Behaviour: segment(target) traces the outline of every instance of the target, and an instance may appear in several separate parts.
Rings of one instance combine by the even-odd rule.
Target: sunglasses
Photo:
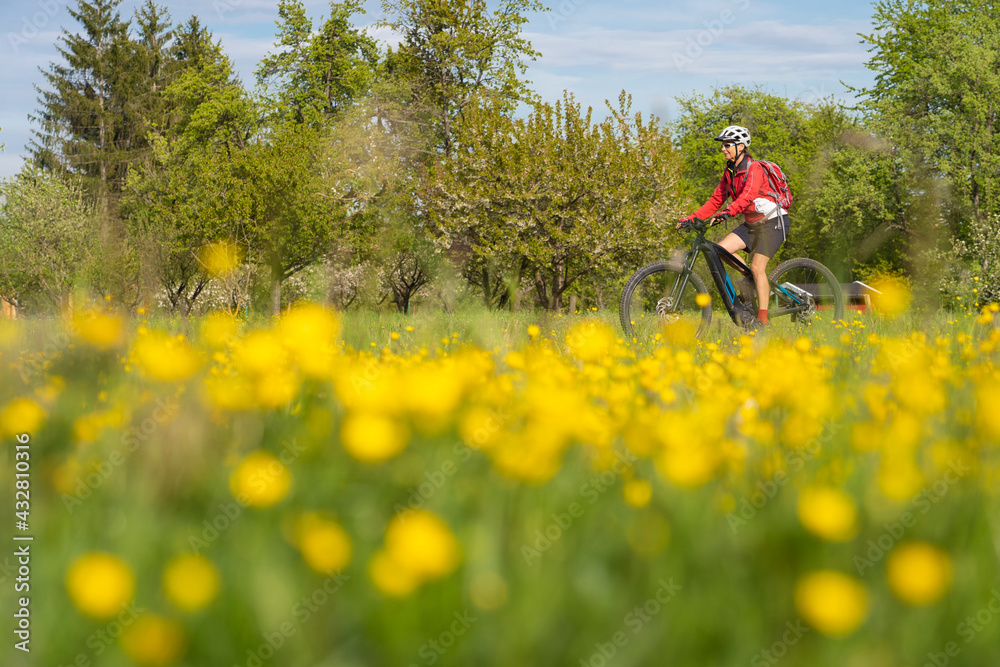
[[[724,150],[729,149],[734,147],[738,144],[734,143],[723,143],[720,148]]]

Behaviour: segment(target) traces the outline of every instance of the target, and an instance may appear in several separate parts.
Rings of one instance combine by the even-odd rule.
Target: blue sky
[[[792,0],[722,0],[657,2],[653,0],[548,0],[549,12],[533,14],[524,32],[542,56],[529,64],[527,76],[545,101],[558,100],[566,88],[581,102],[594,107],[596,118],[604,115],[604,99],[615,101],[623,88],[633,96],[633,109],[670,118],[676,111],[675,97],[732,84],[761,87],[778,94],[807,101],[832,95],[842,100],[851,100],[842,83],[863,87],[873,79],[864,65],[869,53],[856,34],[871,32],[871,2],[859,0],[815,3]],[[0,100],[0,142],[7,145],[0,157],[0,178],[20,170],[32,127],[27,116],[38,108],[34,86],[44,83],[38,68],[60,59],[55,44],[64,27],[74,33],[79,29],[61,0],[4,0],[0,5]],[[252,84],[255,65],[272,47],[277,12],[275,0],[162,0],[176,23],[196,14],[221,42],[247,85]],[[383,17],[380,0],[368,0],[358,25],[368,26]],[[304,0],[315,24],[328,13],[328,1]],[[130,16],[144,0],[125,0],[120,7],[123,17]],[[394,35],[376,30],[375,37],[391,41]]]

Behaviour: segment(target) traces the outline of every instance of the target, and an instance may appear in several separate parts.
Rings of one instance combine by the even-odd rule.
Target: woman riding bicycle
[[[768,282],[766,269],[768,261],[775,255],[787,236],[790,224],[787,211],[779,206],[772,195],[764,169],[747,152],[751,142],[750,132],[743,126],[728,126],[714,139],[722,143],[722,151],[728,162],[719,184],[708,201],[692,215],[684,219],[682,223],[695,218],[704,220],[714,214],[713,224],[742,213],[746,220],[718,243],[731,253],[746,249],[751,255],[750,268],[755,281],[759,304],[758,319],[765,325],[769,324],[768,309],[770,287]],[[717,213],[728,197],[733,202],[721,212]]]

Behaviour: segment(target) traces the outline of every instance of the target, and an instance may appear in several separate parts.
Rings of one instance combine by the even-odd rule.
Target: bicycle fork
[[[657,313],[662,316],[677,313],[680,309],[681,298],[689,282],[689,278],[692,272],[699,253],[697,248],[689,252],[685,260],[684,268],[677,276],[665,303],[662,308],[663,312]],[[662,304],[657,304],[658,312]]]

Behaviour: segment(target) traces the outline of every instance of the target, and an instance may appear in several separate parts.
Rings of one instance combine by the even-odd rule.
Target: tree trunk
[[[280,315],[281,305],[281,275],[272,273],[272,278],[270,299],[271,301],[271,312],[272,316],[276,316]]]
[[[493,309],[493,297],[488,269],[484,267],[481,272],[483,284],[484,295],[484,299],[486,307],[491,310]]]
[[[571,314],[575,312],[576,308],[577,297],[575,294],[570,296],[568,308],[569,313]]]

